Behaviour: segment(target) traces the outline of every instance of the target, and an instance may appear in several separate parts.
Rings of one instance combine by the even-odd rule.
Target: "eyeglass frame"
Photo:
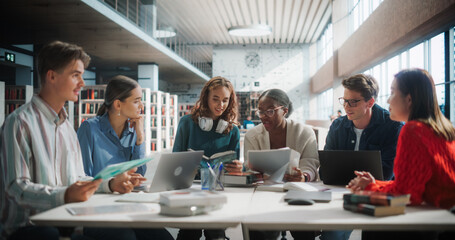
[[[357,107],[357,103],[365,99],[344,99],[343,97],[339,97],[341,98],[338,98],[339,102],[342,106],[345,106],[346,102],[347,103],[349,107]]]
[[[260,118],[262,117],[260,115],[269,117],[269,118],[274,116],[277,110],[278,110],[285,107],[286,106],[280,106],[270,109],[268,109],[264,111],[260,110],[259,109],[255,111],[255,115]],[[265,113],[267,112],[271,112],[269,111],[273,112],[270,114]],[[263,112],[262,114],[259,112]]]

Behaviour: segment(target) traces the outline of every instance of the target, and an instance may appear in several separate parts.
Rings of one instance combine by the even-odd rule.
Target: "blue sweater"
[[[138,146],[136,146],[136,133],[134,128],[125,127],[120,139],[118,137],[111,125],[109,121],[108,114],[106,114],[89,119],[83,122],[77,132],[78,137],[81,149],[85,173],[89,176],[94,176],[105,167],[112,164],[143,158],[145,154],[145,142]],[[137,173],[144,175],[147,167],[144,165],[138,168]]]
[[[227,134],[222,134],[215,132],[217,122],[215,120],[211,131],[204,131],[191,119],[191,115],[186,115],[180,118],[173,148],[173,152],[187,151],[188,149],[197,150],[204,150],[204,155],[209,157],[216,153],[231,150],[237,151],[237,160],[239,157],[240,144],[239,143],[240,135],[238,127],[234,125],[231,131]]]
[[[394,160],[396,152],[396,147],[399,134],[403,123],[391,120],[388,111],[375,104],[372,109],[372,116],[369,124],[362,133],[359,145],[359,150],[381,150],[381,155],[384,179],[390,181],[393,177],[393,172]],[[354,150],[356,143],[356,135],[354,131],[354,126],[352,121],[347,118],[347,116],[339,117],[331,124],[329,132],[326,139],[326,144],[323,150]]]

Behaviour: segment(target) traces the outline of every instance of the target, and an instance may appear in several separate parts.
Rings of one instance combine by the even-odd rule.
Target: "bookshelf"
[[[151,120],[151,116],[150,118],[151,112],[151,92],[149,88],[142,88],[142,97],[143,109],[141,113],[142,118],[143,117],[145,140],[145,155],[148,156],[151,152]]]
[[[2,126],[5,119],[5,82],[1,81],[0,82],[0,126]]]
[[[236,92],[238,105],[239,114],[238,119],[239,123],[242,124],[244,119],[245,121],[248,116],[251,116],[253,122],[256,124],[260,123],[260,119],[255,115],[255,111],[257,110],[258,101],[260,94],[259,92]]]
[[[75,119],[75,115],[74,114],[76,110],[77,108],[78,110],[77,104],[71,101],[67,101],[64,106],[68,115],[68,120],[73,127],[77,130],[76,127],[75,122],[77,122],[77,119]]]
[[[191,113],[191,109],[194,107],[195,103],[179,103],[178,106],[179,116],[179,120],[182,117]]]
[[[152,91],[150,95],[151,95],[151,101],[150,108],[151,106],[150,121],[150,125],[151,135],[150,146],[151,151],[160,151],[162,148],[162,103],[163,99],[162,94],[164,94],[160,91]]]
[[[81,92],[80,97],[78,103],[78,110],[77,108],[78,115],[77,128],[82,124],[82,122],[90,118],[95,117],[97,112],[104,102],[104,93],[107,85],[93,85],[91,86],[85,86]]]
[[[170,94],[168,93],[162,93],[162,149],[169,149],[170,147],[170,98]]]
[[[172,95],[171,93],[170,98],[170,135],[170,148],[172,148],[174,144],[175,139],[175,135],[177,131],[178,123],[178,117],[179,119],[178,112],[178,96],[176,95]]]
[[[159,151],[172,148],[173,136],[171,136],[176,130],[172,123],[177,122],[172,118],[171,109],[172,104],[165,104],[168,103],[176,103],[177,96],[171,96],[170,94],[159,91],[152,91],[148,88],[142,88],[142,101],[144,108],[141,114],[144,120],[145,148],[145,154],[147,155],[154,151]],[[77,105],[78,118],[77,125],[78,127],[84,121],[89,118],[95,117],[98,110],[104,102],[104,92],[107,85],[93,85],[91,86],[86,86],[81,92],[79,101]]]
[[[5,86],[3,81],[4,91],[4,111],[2,111],[4,114],[2,122],[2,124],[7,115],[11,113],[22,105],[32,100],[33,94],[33,86],[29,85],[15,86]]]

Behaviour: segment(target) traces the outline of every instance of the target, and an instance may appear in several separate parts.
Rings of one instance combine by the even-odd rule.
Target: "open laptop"
[[[201,160],[202,159],[203,151],[186,151],[188,152],[183,152],[161,153],[158,161],[147,166],[147,171],[145,175],[151,182],[148,189],[144,189],[148,192],[159,192],[166,191],[189,188],[192,184]]]
[[[349,183],[349,181],[356,177],[353,171],[368,171],[378,180],[383,180],[382,164],[380,151],[364,151],[342,150],[326,150],[322,151],[319,151],[320,171],[320,177],[324,184],[331,185],[345,185]]]

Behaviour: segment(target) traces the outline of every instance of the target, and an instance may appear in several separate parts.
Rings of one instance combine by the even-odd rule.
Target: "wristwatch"
[[[305,182],[310,182],[311,180],[311,178],[309,174],[307,173],[303,173],[304,178]]]

